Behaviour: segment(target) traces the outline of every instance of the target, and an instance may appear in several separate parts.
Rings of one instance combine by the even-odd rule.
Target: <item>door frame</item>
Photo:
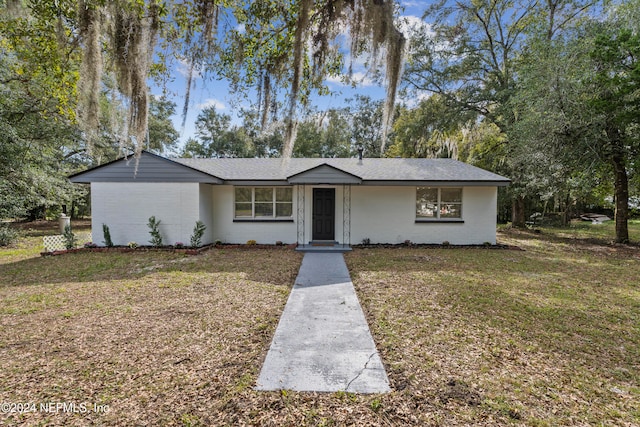
[[[311,234],[312,240],[320,240],[335,241],[336,229],[336,212],[337,208],[336,201],[336,188],[332,187],[312,187],[312,198],[311,202],[312,206],[311,213]],[[315,228],[316,206],[315,202],[316,198],[316,191],[322,191],[331,193],[333,198],[333,211],[331,216],[333,224],[332,225],[332,236],[328,239],[317,239],[316,237]]]

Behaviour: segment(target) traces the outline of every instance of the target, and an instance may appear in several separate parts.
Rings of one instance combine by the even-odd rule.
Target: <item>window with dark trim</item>
[[[416,196],[416,219],[431,220],[462,220],[462,188],[448,187],[417,187]]]
[[[282,218],[292,218],[292,187],[235,187],[235,199],[234,218],[239,219],[259,219]]]

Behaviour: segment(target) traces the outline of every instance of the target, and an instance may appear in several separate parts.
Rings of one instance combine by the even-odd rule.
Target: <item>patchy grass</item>
[[[38,410],[22,414],[0,413],[0,424],[85,425],[94,423],[113,425],[206,425],[234,417],[233,405],[242,404],[241,395],[250,393],[301,260],[300,254],[284,249],[268,250],[213,250],[194,257],[168,253],[83,253],[43,258],[37,257],[8,262],[4,256],[0,269],[0,402],[35,403]],[[38,406],[49,402],[85,405],[86,413],[65,413],[62,409],[47,413]]]
[[[7,263],[38,256],[43,249],[43,236],[50,235],[60,234],[59,227],[57,221],[47,221],[41,220],[33,222],[20,222],[12,223],[11,226],[19,230],[22,236],[17,243],[5,248],[0,248],[0,264]],[[86,220],[73,220],[72,227],[74,232],[90,232],[91,228],[90,221]]]
[[[396,393],[415,403],[415,414],[425,424],[457,425],[474,424],[513,424],[537,426],[576,425],[640,425],[640,249],[626,246],[598,246],[589,241],[570,244],[563,240],[535,234],[513,232],[502,236],[501,242],[520,246],[525,251],[473,250],[357,250],[347,256],[353,279]]]
[[[1,425],[301,425],[525,425],[529,426],[584,425],[640,425],[640,291],[638,284],[640,253],[637,247],[603,245],[590,240],[557,236],[543,230],[542,234],[506,232],[500,236],[501,243],[519,246],[523,251],[475,249],[359,249],[345,256],[394,390],[388,394],[261,392],[252,390],[302,257],[287,249],[215,249],[193,257],[170,253],[80,253],[42,259],[29,250],[28,236],[23,254],[6,255],[11,249],[0,249],[0,402],[86,404],[86,413],[55,412],[0,413]]]
[[[575,240],[579,243],[584,243],[584,240],[588,240],[595,241],[599,243],[609,243],[614,241],[615,237],[615,221],[607,221],[601,224],[593,224],[589,222],[578,220],[573,220],[568,226],[564,227],[536,226],[535,228],[540,230],[548,236],[558,239]],[[631,242],[636,244],[640,243],[640,220],[637,219],[628,221],[629,238]]]

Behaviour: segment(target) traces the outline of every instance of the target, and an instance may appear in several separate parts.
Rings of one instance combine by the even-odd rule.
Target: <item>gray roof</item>
[[[294,158],[286,160],[277,158],[226,158],[224,159],[174,159],[175,161],[190,167],[213,175],[225,181],[286,181],[288,178],[325,164],[354,176],[361,178],[363,182],[370,181],[400,182],[411,181],[446,182],[481,182],[496,185],[508,185],[509,179],[477,167],[451,159],[395,158],[366,158],[361,161],[354,158]]]
[[[78,183],[97,182],[196,182],[222,184],[222,180],[208,173],[182,165],[171,160],[148,152],[142,152],[139,158],[135,158],[133,155],[110,162],[70,176],[70,181]]]
[[[509,184],[509,179],[465,163],[450,159],[367,158],[360,160],[353,158],[294,158],[290,159],[270,158],[168,159],[145,151],[137,161],[131,158],[117,160],[70,176],[71,182],[203,182],[215,184],[225,183],[239,185],[263,184],[286,185],[295,183],[306,184],[414,185],[419,184],[458,185],[488,185],[503,186]]]

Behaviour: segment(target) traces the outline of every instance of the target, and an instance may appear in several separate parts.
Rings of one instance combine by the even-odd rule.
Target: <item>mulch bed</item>
[[[197,255],[207,250],[211,249],[214,245],[206,245],[198,248],[192,248],[162,247],[142,246],[134,248],[124,246],[102,247],[89,247],[77,248],[66,250],[60,250],[48,252],[41,252],[40,256],[55,256],[73,253],[92,252],[104,252],[102,253],[115,252],[125,253],[130,252],[161,252],[182,253],[188,255]]]
[[[520,251],[524,249],[514,245],[498,244],[469,244],[465,245],[443,244],[434,244],[401,243],[397,244],[357,244],[351,245],[352,248],[367,249],[391,249],[414,248],[412,249],[420,248],[443,249],[490,249],[513,250]]]
[[[197,255],[212,248],[221,249],[271,249],[278,248],[295,249],[298,244],[280,245],[257,244],[253,245],[243,244],[209,244],[198,248],[184,247],[180,248],[173,246],[160,247],[146,246],[140,246],[133,248],[126,246],[100,247],[87,247],[64,250],[60,250],[48,252],[41,252],[40,256],[55,256],[73,253],[94,252],[118,252],[122,253],[135,252],[161,252],[182,253],[186,255]]]

